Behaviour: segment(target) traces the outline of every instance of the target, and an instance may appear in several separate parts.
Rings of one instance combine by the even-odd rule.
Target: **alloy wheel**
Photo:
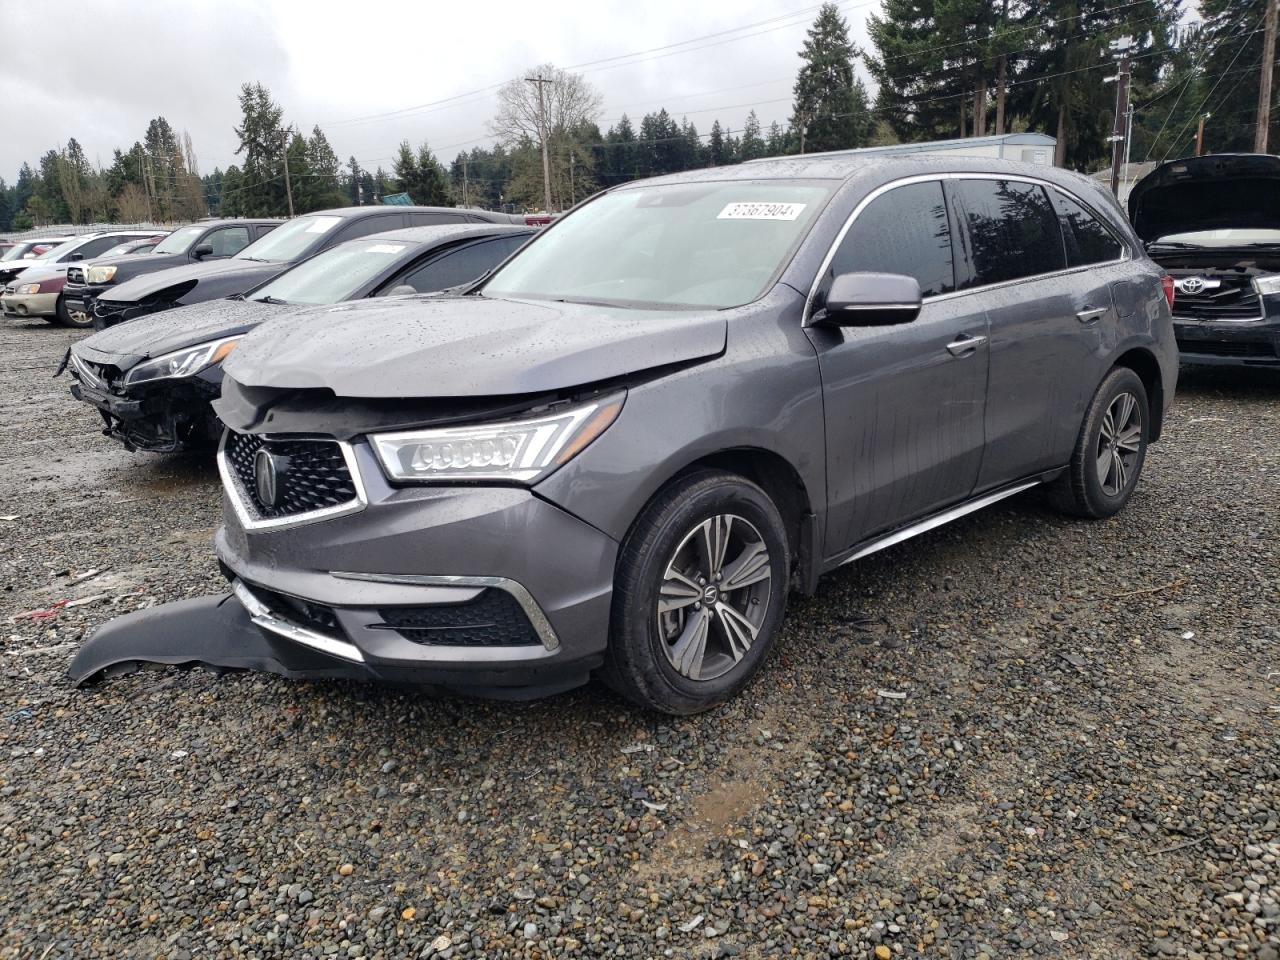
[[[770,606],[773,571],[768,549],[757,527],[739,515],[719,514],[699,523],[682,538],[664,571],[656,611],[658,632],[669,663],[678,673],[691,680],[712,680],[724,675],[742,660],[756,639]]]
[[[1100,425],[1096,456],[1097,477],[1105,494],[1114,497],[1120,495],[1132,478],[1141,453],[1143,422],[1141,407],[1134,394],[1125,392],[1116,396],[1109,405]]]

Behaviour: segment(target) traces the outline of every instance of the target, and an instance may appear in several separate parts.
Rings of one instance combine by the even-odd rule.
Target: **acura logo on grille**
[[[275,507],[279,505],[280,497],[280,481],[287,469],[288,458],[272,453],[265,448],[259,448],[254,459],[254,481],[257,498],[264,507]]]
[[[1217,289],[1221,284],[1221,280],[1192,276],[1176,280],[1175,287],[1179,292],[1189,295],[1197,295],[1207,289]]]

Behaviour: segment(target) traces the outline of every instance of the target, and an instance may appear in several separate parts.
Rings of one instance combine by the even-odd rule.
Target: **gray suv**
[[[197,660],[305,676],[366,676],[516,697],[581,685],[595,672],[632,701],[674,715],[706,710],[734,694],[754,675],[777,637],[789,591],[813,592],[821,574],[1016,493],[1044,484],[1057,507],[1081,517],[1109,517],[1128,502],[1173,395],[1178,361],[1165,285],[1112,199],[1084,178],[1059,170],[978,160],[869,159],[835,155],[704,170],[625,185],[599,195],[547,229],[486,280],[459,296],[360,302],[286,316],[249,334],[227,361],[219,414],[228,427],[219,459],[227,504],[215,547],[235,592],[116,622],[93,638],[71,669],[78,680],[130,659]]]

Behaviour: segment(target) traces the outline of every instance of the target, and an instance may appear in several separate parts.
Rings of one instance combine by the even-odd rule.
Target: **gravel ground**
[[[427,698],[397,689],[193,671],[149,670],[76,692],[61,673],[88,629],[126,610],[217,589],[210,540],[219,498],[213,470],[197,461],[126,454],[97,434],[91,417],[47,373],[76,334],[35,323],[0,327],[0,569],[5,630],[0,650],[0,958],[176,957],[1044,957],[1248,956],[1276,960],[1280,946],[1280,555],[1280,377],[1225,372],[1186,375],[1164,442],[1153,448],[1137,498],[1119,519],[1093,524],[1063,520],[1026,495],[826,577],[816,598],[793,603],[777,653],[745,696],[713,714],[679,722],[640,714],[595,688],[528,705]],[[46,620],[21,615],[64,599],[85,601]]]

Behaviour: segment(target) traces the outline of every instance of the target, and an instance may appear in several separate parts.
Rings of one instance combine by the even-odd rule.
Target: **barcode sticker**
[[[771,202],[736,202],[727,204],[716,219],[784,220],[782,221],[794,221],[805,208],[807,204],[799,203]]]

